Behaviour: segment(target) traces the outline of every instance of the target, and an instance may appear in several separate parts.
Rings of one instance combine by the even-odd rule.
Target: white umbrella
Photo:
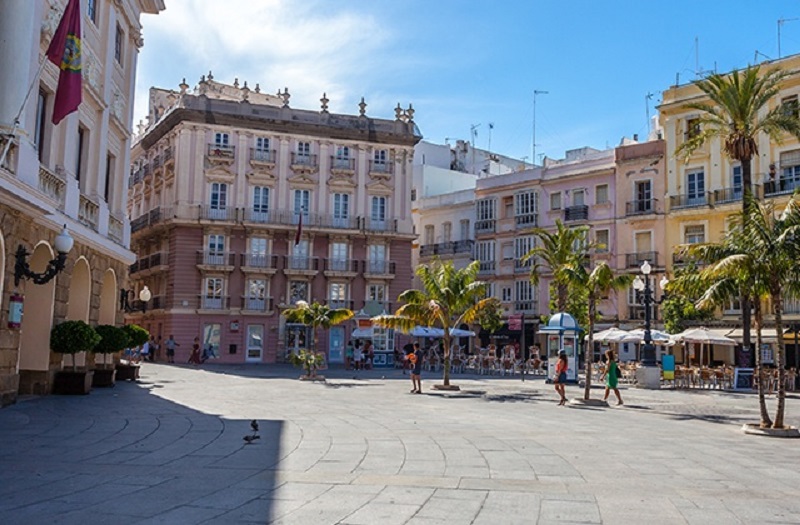
[[[451,328],[449,331],[451,336],[456,337],[473,337],[476,335],[474,331],[467,330],[454,328]]]
[[[697,343],[701,344],[700,357],[700,364],[703,365],[703,352],[705,345],[709,344],[716,345],[723,345],[734,346],[737,344],[734,340],[712,331],[704,327],[690,328],[678,334],[672,335],[671,338],[676,341],[682,341],[684,344],[689,343]]]
[[[431,327],[416,326],[410,331],[410,335],[414,337],[425,337],[438,338],[443,337],[444,333],[442,329]]]
[[[636,329],[628,332],[628,337],[623,338],[621,342],[628,343],[640,343],[644,342],[645,329]],[[651,339],[654,344],[667,344],[672,340],[670,334],[657,330],[651,330]]]
[[[615,327],[612,327],[593,334],[593,341],[598,342],[615,343],[622,342],[630,333]],[[588,341],[588,333],[584,338]]]

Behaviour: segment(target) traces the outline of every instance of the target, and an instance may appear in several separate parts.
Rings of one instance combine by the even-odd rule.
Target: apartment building
[[[0,2],[0,93],[0,152],[5,148],[9,135],[14,135],[7,157],[0,167],[0,282],[2,298],[2,336],[0,340],[0,405],[12,404],[20,394],[46,394],[51,392],[54,374],[62,367],[62,356],[49,352],[50,327],[63,320],[82,320],[91,324],[112,324],[123,321],[118,308],[118,294],[134,256],[128,249],[129,231],[126,215],[126,175],[129,156],[131,120],[137,59],[142,42],[141,13],[156,14],[165,8],[163,0],[85,0],[80,3],[82,34],[82,104],[56,126],[51,123],[59,69],[48,61],[37,77],[42,60],[65,9],[66,0],[9,0]],[[57,259],[56,238],[65,226],[74,244],[66,256],[64,269],[49,281],[39,284],[24,278],[15,284],[15,262],[19,258],[35,273],[46,273],[49,261]],[[24,315],[19,328],[9,328],[9,300],[13,294],[15,301],[24,296]],[[77,366],[93,366],[84,355],[77,355]],[[32,91],[26,105],[22,104],[30,87]],[[13,124],[22,106],[18,127]]]
[[[411,213],[413,147],[421,139],[412,108],[396,108],[394,120],[368,117],[363,99],[355,115],[331,114],[324,94],[319,111],[291,108],[288,88],[276,95],[263,93],[258,85],[220,83],[209,73],[192,91],[185,82],[176,90],[152,88],[150,96],[150,127],[143,129],[133,148],[129,192],[132,245],[138,259],[131,268],[132,297],[147,285],[153,298],[146,304],[134,301],[128,318],[147,327],[158,339],[174,335],[181,345],[177,359],[186,359],[196,336],[224,362],[276,362],[311,343],[310,327],[288,323],[280,312],[300,300],[350,308],[365,318],[396,309],[396,297],[412,285],[411,245],[415,237]],[[327,353],[331,362],[339,361],[357,321],[317,334],[317,348]],[[394,343],[394,332],[375,330],[376,364],[389,363]]]

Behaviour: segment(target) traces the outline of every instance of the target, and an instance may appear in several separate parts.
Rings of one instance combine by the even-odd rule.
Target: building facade
[[[325,96],[318,111],[291,109],[288,89],[276,96],[262,93],[258,86],[218,83],[210,73],[193,91],[183,82],[179,90],[151,89],[150,123],[133,146],[129,196],[133,248],[138,259],[131,268],[131,289],[134,298],[145,285],[153,294],[143,313],[136,302],[127,318],[147,328],[158,340],[173,334],[180,345],[177,358],[185,360],[196,336],[224,362],[278,362],[300,348],[308,348],[312,336],[308,327],[287,323],[281,312],[301,300],[349,308],[367,317],[394,310],[397,296],[412,285],[411,245],[414,237],[411,209],[413,147],[421,138],[413,119],[413,109],[395,108],[395,120],[368,117],[363,99],[357,115],[329,114]],[[351,322],[317,334],[317,349],[326,352],[333,363],[339,360],[356,323]],[[373,339],[381,360],[393,350],[393,333],[384,330]]]
[[[123,321],[118,308],[118,293],[134,255],[128,250],[129,230],[126,214],[125,174],[128,166],[137,57],[142,42],[140,18],[141,13],[156,14],[165,8],[163,0],[82,0],[81,5],[82,47],[82,105],[56,126],[51,123],[59,69],[48,61],[38,75],[39,67],[67,3],[63,0],[11,0],[0,2],[0,94],[0,152],[9,136],[14,135],[8,154],[0,169],[0,292],[3,302],[0,317],[0,399],[3,405],[14,402],[19,394],[46,394],[51,391],[54,373],[62,367],[62,357],[49,351],[50,328],[63,320],[80,320],[93,324],[113,324]],[[43,272],[55,255],[54,240],[65,224],[74,242],[63,271],[44,285],[24,279],[15,285],[15,253],[20,247],[30,254],[26,260],[34,272]],[[24,296],[24,314],[20,328],[8,328],[9,296]],[[92,367],[84,355],[78,355],[77,365]],[[31,96],[23,106],[29,87]],[[13,125],[19,113],[19,126]]]

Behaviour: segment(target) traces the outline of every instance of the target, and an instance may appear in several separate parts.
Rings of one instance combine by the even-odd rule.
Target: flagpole
[[[39,82],[39,79],[47,61],[47,56],[45,55],[41,61],[37,71],[24,98],[21,106],[14,120],[14,121],[11,133],[8,135],[8,139],[0,156],[0,167],[5,163],[8,152],[19,128],[21,116],[30,98],[30,96],[33,90]]]

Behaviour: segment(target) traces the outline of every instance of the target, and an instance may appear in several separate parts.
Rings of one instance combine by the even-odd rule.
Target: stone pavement
[[[297,371],[281,366],[207,366],[201,369],[144,363],[141,382],[93,392],[88,396],[31,398],[0,411],[0,524],[248,523],[383,525],[465,524],[666,523],[800,523],[800,441],[745,436],[739,430],[743,422],[757,420],[757,398],[748,393],[623,390],[625,408],[573,408],[557,406],[554,391],[540,379],[530,380],[453,376],[463,391],[452,396],[429,392],[433,374],[423,376],[426,395],[409,395],[410,381],[398,371],[345,372],[327,371],[328,383],[297,382]],[[260,439],[249,445],[243,440],[252,418],[260,421]],[[786,401],[791,424],[799,424],[800,401],[793,397]],[[568,395],[576,398],[582,390],[568,386]]]

